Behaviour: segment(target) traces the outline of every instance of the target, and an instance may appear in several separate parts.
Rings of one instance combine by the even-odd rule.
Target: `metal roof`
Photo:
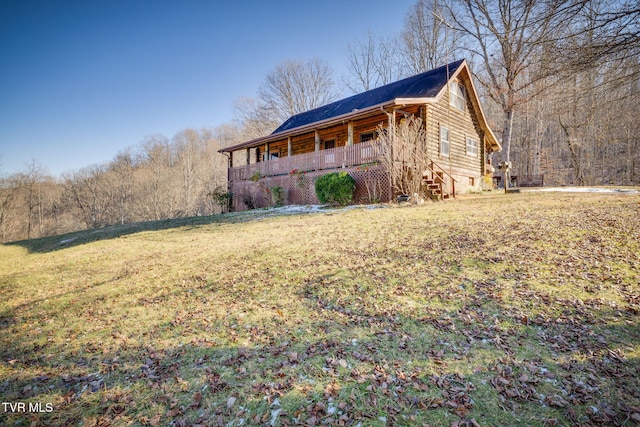
[[[243,143],[220,149],[219,152],[231,152],[242,148],[253,147],[285,137],[297,134],[356,117],[362,117],[384,107],[417,103],[434,102],[440,97],[449,80],[461,72],[469,73],[468,67],[463,59],[365,92],[292,116],[272,133]],[[474,87],[471,93],[472,101],[478,110],[480,126],[487,132],[488,140],[494,151],[501,149],[500,144],[488,125]],[[472,81],[469,76],[470,84],[474,86]]]
[[[337,101],[315,109],[292,116],[273,132],[272,135],[313,123],[322,121],[384,103],[397,98],[430,98],[435,97],[447,82],[449,76],[453,74],[464,61],[460,60],[450,64],[419,74]]]

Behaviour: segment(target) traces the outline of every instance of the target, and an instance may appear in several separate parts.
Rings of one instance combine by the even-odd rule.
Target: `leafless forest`
[[[514,175],[544,175],[546,185],[640,185],[640,6],[637,1],[525,0],[420,0],[407,11],[404,26],[397,34],[380,36],[371,28],[361,39],[344,42],[349,66],[348,74],[337,79],[331,67],[320,59],[286,61],[266,74],[263,86],[255,99],[239,99],[236,104],[236,121],[208,129],[186,129],[169,138],[161,135],[144,137],[140,144],[100,165],[92,165],[60,177],[51,177],[36,159],[24,167],[23,171],[0,177],[0,241],[10,241],[118,224],[217,213],[225,204],[227,158],[216,151],[221,147],[270,133],[285,116],[319,106],[344,95],[364,91],[463,57],[470,62],[486,113],[504,148],[498,160],[511,160]]]

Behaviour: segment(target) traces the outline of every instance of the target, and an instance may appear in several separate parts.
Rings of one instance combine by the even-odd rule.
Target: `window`
[[[440,126],[440,155],[448,157],[449,155],[450,150],[449,133],[449,129],[443,126]]]
[[[464,112],[466,108],[466,101],[465,88],[460,84],[456,82],[452,82],[450,85],[450,105]]]
[[[336,152],[332,151],[328,153],[325,153],[325,163],[333,163],[335,160],[335,153]],[[324,141],[324,144],[325,150],[330,150],[335,148],[335,140],[327,140],[329,141]]]
[[[477,156],[478,152],[478,145],[477,140],[470,138],[466,138],[466,151],[467,155],[473,156]]]
[[[376,132],[374,131],[370,131],[372,132],[368,132],[362,133],[360,135],[360,142],[365,142],[373,140],[377,139],[376,138]]]

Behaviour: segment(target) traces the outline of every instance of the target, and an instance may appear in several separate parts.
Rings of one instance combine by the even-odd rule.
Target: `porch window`
[[[325,153],[325,163],[329,164],[334,162],[335,160],[335,153],[336,152],[332,151],[328,153]],[[335,140],[329,140],[324,142],[324,149],[327,150],[331,150],[335,148]]]
[[[449,128],[448,130],[448,128],[444,126],[440,126],[440,155],[443,156],[448,157],[450,153]]]
[[[466,108],[466,99],[465,90],[464,86],[455,81],[450,84],[450,105],[464,112]]]
[[[370,132],[361,133],[360,136],[360,142],[365,142],[373,140],[377,139],[376,138],[376,131],[372,131]]]
[[[466,151],[467,155],[472,156],[477,156],[478,152],[478,145],[477,140],[476,140],[472,138],[466,138]]]

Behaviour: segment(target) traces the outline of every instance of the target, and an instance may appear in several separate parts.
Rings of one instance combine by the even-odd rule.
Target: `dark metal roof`
[[[315,109],[292,116],[273,132],[272,135],[295,128],[328,119],[376,105],[398,98],[427,98],[436,96],[447,82],[449,76],[453,74],[463,62],[462,59],[457,61],[423,73],[389,84],[337,101]]]

